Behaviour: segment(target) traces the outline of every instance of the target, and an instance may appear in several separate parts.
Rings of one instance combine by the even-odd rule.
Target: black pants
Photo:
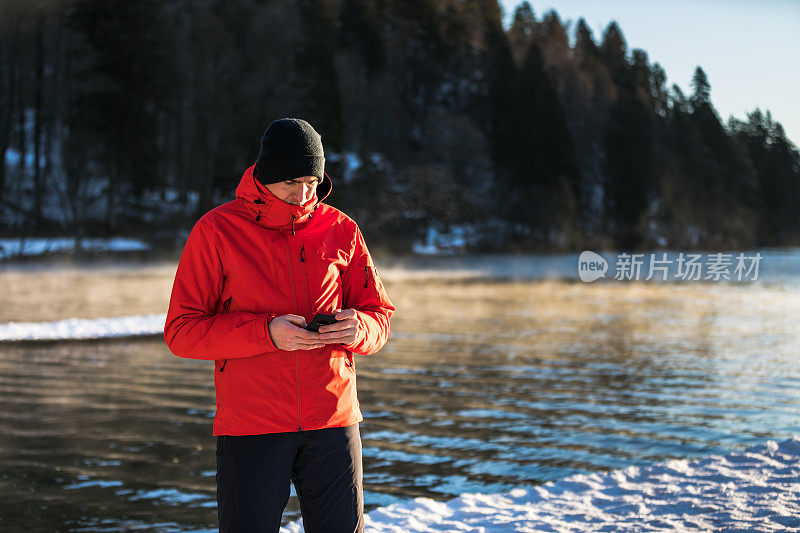
[[[219,436],[217,442],[217,498],[220,531],[226,533],[279,532],[281,517],[290,495],[290,481],[294,483],[300,503],[304,529],[307,533],[326,532],[364,532],[362,451],[358,423],[347,427],[249,436]]]

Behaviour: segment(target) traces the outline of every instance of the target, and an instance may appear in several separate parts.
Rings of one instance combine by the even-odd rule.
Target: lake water
[[[792,279],[765,283],[594,283],[546,280],[411,279],[387,280],[387,288],[397,308],[390,343],[376,356],[356,357],[359,395],[366,420],[362,424],[366,510],[423,495],[444,501],[465,492],[497,492],[544,483],[573,474],[727,452],[771,439],[782,440],[800,432],[800,290]],[[0,530],[116,531],[121,529],[200,530],[216,527],[214,464],[212,364],[178,358],[171,355],[158,337],[100,341],[0,345]],[[299,518],[299,506],[294,495],[284,515],[284,523]]]

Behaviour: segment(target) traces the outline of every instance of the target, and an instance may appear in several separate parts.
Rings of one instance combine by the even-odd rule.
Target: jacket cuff
[[[266,346],[266,352],[277,351],[279,350],[274,344],[271,338],[269,331],[269,324],[272,320],[278,316],[278,315],[274,313],[270,313],[265,316],[264,325],[264,339]]]
[[[354,341],[346,345],[343,345],[345,349],[352,351],[356,351],[356,348],[363,343],[366,337],[366,328],[360,311],[356,310],[356,318],[358,322],[356,337]]]

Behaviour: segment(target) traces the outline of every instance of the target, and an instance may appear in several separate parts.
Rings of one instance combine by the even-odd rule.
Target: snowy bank
[[[645,467],[633,467],[604,473],[580,474],[532,488],[519,488],[504,494],[465,494],[446,503],[424,498],[376,509],[365,516],[367,532],[422,532],[473,531],[477,532],[536,531],[580,532],[585,531],[659,531],[690,530],[782,531],[800,526],[800,435],[779,443],[772,441],[723,456],[715,455],[699,460],[674,460]],[[301,519],[282,529],[286,533],[303,531]]]
[[[69,237],[61,238],[0,239],[0,260],[16,256],[37,256],[49,253],[74,251],[76,239]],[[151,247],[146,243],[137,239],[121,237],[107,239],[93,238],[80,240],[80,248],[85,251],[99,252],[104,251],[138,251],[147,250]]]
[[[74,318],[51,322],[11,322],[0,325],[0,341],[51,340],[85,339],[162,334],[166,317],[164,313],[128,316],[110,318],[80,319]]]

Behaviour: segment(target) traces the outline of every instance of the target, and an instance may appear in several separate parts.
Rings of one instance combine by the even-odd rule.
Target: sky
[[[782,123],[788,138],[800,147],[800,0],[539,0],[530,1],[537,21],[548,11],[554,8],[563,22],[574,21],[568,32],[572,38],[578,19],[582,16],[592,30],[595,41],[599,44],[604,29],[610,21],[616,20],[625,36],[629,51],[639,47],[647,52],[651,64],[658,62],[666,71],[668,88],[676,83],[687,96],[693,92],[690,83],[695,67],[701,66],[709,78],[712,102],[725,124],[731,115],[745,121],[747,113],[759,108],[764,112],[771,111],[773,120]],[[508,25],[519,0],[501,0]]]

